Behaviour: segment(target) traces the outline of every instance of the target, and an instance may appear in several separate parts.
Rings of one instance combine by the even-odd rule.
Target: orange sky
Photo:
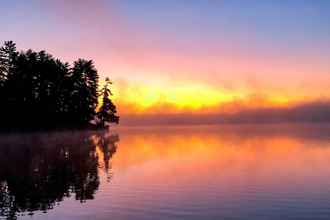
[[[44,49],[66,61],[73,61],[79,57],[93,59],[102,78],[109,76],[113,82],[114,98],[121,114],[206,113],[230,112],[248,108],[285,107],[312,101],[326,100],[330,98],[327,91],[330,84],[330,19],[327,9],[328,3],[319,1],[303,2],[283,2],[265,1],[248,3],[244,1],[192,1],[188,4],[178,1],[150,1],[82,0],[78,4],[76,0],[46,2],[37,0],[28,5],[16,0],[4,4],[0,10],[1,18],[0,25],[4,28],[0,40],[14,40],[19,48],[40,50]]]

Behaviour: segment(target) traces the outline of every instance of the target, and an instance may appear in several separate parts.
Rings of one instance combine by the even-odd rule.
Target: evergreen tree
[[[115,106],[110,98],[111,95],[113,95],[110,89],[110,85],[113,83],[108,79],[110,78],[106,78],[104,87],[103,88],[101,92],[102,98],[102,104],[98,111],[97,116],[100,122],[100,124],[102,127],[106,127],[106,123],[113,123],[113,122],[118,124],[119,122],[119,116],[116,115],[117,111]]]
[[[103,113],[96,113],[96,109],[98,105],[98,73],[94,65],[92,60],[78,59],[71,68],[68,63],[63,62],[44,51],[36,52],[32,50],[17,52],[15,44],[11,41],[7,41],[0,49],[0,100],[1,104],[0,111],[0,129],[17,128],[36,128],[66,126],[72,126],[77,127],[89,125],[90,121],[100,115],[103,122],[118,122],[119,117],[115,115],[116,109],[113,103],[105,98],[104,104],[102,108]],[[111,93],[108,85],[104,89],[103,95],[109,99]],[[107,84],[111,84],[108,80]]]
[[[0,49],[0,85],[3,85],[5,81],[10,73],[11,69],[13,66],[14,60],[18,54],[16,50],[16,44],[11,41],[5,41],[4,46],[3,45]]]
[[[74,63],[74,67],[72,69],[72,77],[73,83],[72,100],[71,98],[73,110],[72,108],[71,111],[74,114],[71,116],[76,118],[78,122],[85,123],[93,119],[95,115],[95,110],[97,106],[98,96],[97,90],[98,84],[98,74],[95,68],[92,60],[87,61],[87,60],[80,59]]]
[[[16,45],[11,41],[6,41],[2,47],[0,47],[0,102],[2,103],[0,109],[0,117],[1,117],[6,120],[1,120],[2,126],[7,126],[7,122],[10,110],[8,107],[9,98],[8,95],[8,88],[9,88],[7,84],[8,80],[8,78],[12,75],[14,66],[15,60],[17,56]]]

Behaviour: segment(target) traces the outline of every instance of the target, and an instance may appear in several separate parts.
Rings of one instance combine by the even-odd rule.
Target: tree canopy
[[[0,128],[32,128],[57,127],[70,126],[75,127],[89,125],[91,121],[96,119],[100,124],[104,126],[106,122],[118,122],[119,118],[117,115],[115,120],[109,120],[109,118],[114,118],[114,111],[106,111],[107,107],[100,108],[101,112],[97,112],[98,100],[99,94],[98,90],[99,82],[99,76],[92,60],[79,59],[71,65],[56,58],[44,51],[37,52],[32,50],[18,52],[15,44],[11,41],[7,41],[0,49]],[[102,97],[103,103],[112,103],[111,110],[116,109],[109,96],[105,97],[103,92]],[[107,89],[109,92],[109,85],[107,85]]]

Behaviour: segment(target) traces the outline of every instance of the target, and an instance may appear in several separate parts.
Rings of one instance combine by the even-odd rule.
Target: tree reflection
[[[101,133],[77,132],[64,132],[53,134],[38,134],[18,136],[14,135],[4,137],[0,137],[0,217],[4,215],[8,219],[16,219],[19,213],[26,213],[33,214],[34,211],[40,210],[45,212],[52,208],[66,197],[75,196],[75,199],[84,202],[93,199],[100,183],[98,169],[100,156],[104,158],[104,164],[108,172],[111,158],[115,152],[117,147],[115,143],[119,140],[118,136]]]
[[[103,157],[98,159],[103,159],[103,162],[99,161],[99,166],[104,169],[107,175],[107,179],[109,182],[112,176],[110,160],[117,149],[117,145],[116,144],[119,140],[119,136],[117,135],[111,135],[108,133],[103,136],[97,135],[92,136],[92,139],[95,145],[102,153],[103,154],[99,156]]]

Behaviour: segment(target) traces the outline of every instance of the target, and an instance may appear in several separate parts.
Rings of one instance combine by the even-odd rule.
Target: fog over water
[[[113,128],[108,132],[80,131],[69,131],[0,135],[0,219],[66,219],[216,219],[328,219],[330,215],[330,203],[328,199],[330,195],[330,160],[330,124],[299,124],[301,125],[279,124],[200,126],[169,126],[121,127]]]

